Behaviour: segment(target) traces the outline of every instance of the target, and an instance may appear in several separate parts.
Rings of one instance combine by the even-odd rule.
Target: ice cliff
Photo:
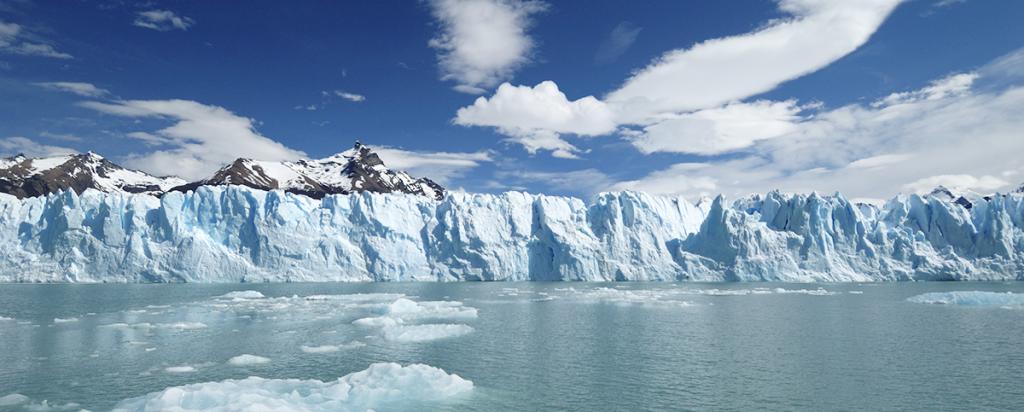
[[[934,196],[900,196],[879,207],[854,204],[841,196],[770,194],[728,202],[722,198],[691,203],[684,199],[628,192],[599,194],[589,204],[579,199],[510,192],[502,195],[451,193],[441,201],[406,194],[373,194],[329,195],[320,200],[280,191],[265,191],[236,186],[215,186],[158,197],[88,190],[80,195],[70,191],[26,199],[0,194],[0,282],[162,282],[551,280],[852,281],[1024,279],[1024,194],[997,195],[974,201],[971,208]]]

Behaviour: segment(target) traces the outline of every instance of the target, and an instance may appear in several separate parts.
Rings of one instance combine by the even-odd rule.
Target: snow
[[[31,159],[31,173],[41,173],[59,166],[69,161],[74,155],[61,155],[51,157]]]
[[[1024,294],[1007,292],[967,291],[957,291],[953,292],[945,292],[927,293],[911,297],[906,300],[914,303],[968,306],[991,307],[1024,308]]]
[[[471,333],[474,329],[468,325],[460,324],[423,324],[419,325],[405,325],[387,326],[383,328],[382,332],[385,339],[390,341],[411,343],[424,342],[461,336]]]
[[[270,362],[271,360],[265,357],[248,354],[243,354],[230,358],[227,363],[233,366],[247,366],[265,364]]]
[[[936,196],[899,196],[878,207],[854,204],[840,195],[829,196],[771,193],[738,199],[731,203],[720,197],[693,204],[682,198],[629,192],[601,193],[588,203],[579,199],[512,192],[497,194],[450,193],[442,202],[405,194],[330,195],[321,200],[277,191],[263,191],[237,186],[216,186],[161,197],[87,191],[80,195],[68,192],[28,199],[0,196],[0,282],[194,282],[552,280],[862,282],[912,280],[1024,280],[1024,193],[974,199],[970,210]],[[254,294],[225,299],[263,299]]]
[[[389,410],[405,409],[412,410],[430,410],[429,405],[464,396],[472,391],[474,383],[459,376],[434,367],[418,364],[403,366],[393,363],[374,363],[364,370],[346,375],[334,381],[325,382],[316,380],[248,378],[239,380],[199,383],[168,388],[158,392],[120,402],[112,410],[121,412],[136,411],[230,411],[253,410],[297,411],[363,411],[372,409]]]

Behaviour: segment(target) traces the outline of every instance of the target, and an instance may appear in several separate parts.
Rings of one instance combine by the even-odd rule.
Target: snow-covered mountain
[[[388,169],[379,156],[368,147],[357,142],[352,149],[323,159],[288,162],[263,161],[241,158],[220,169],[210,178],[180,186],[173,189],[180,192],[191,191],[201,186],[240,185],[263,190],[274,190],[278,189],[319,199],[331,194],[344,194],[356,192],[391,193],[405,193],[419,195],[438,200],[444,199],[445,190],[429,178],[414,178],[407,173]]]
[[[138,171],[123,168],[96,154],[91,152],[82,154],[57,156],[42,158],[29,158],[23,155],[0,159],[0,193],[7,193],[20,198],[40,196],[64,190],[71,190],[80,193],[90,188],[105,192],[142,193],[152,195],[161,195],[170,188],[184,184],[184,180],[173,177],[157,177]]]
[[[451,193],[440,202],[420,196],[367,193],[325,196],[322,200],[280,191],[264,191],[238,186],[203,186],[190,193],[171,192],[160,198],[122,193],[68,192],[24,199],[0,194],[0,281],[160,282],[490,280],[542,280],[847,281],[944,280],[1024,280],[1024,193],[1000,194],[972,199],[970,208],[939,195],[897,196],[881,207],[854,203],[841,196],[770,193],[729,202],[721,197],[692,204],[683,199],[628,192],[599,194],[590,204],[575,198],[509,192],[502,195]]]

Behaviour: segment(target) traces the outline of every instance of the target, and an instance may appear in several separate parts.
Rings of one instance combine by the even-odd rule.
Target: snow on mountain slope
[[[159,195],[172,187],[184,184],[184,180],[172,177],[155,177],[142,172],[123,168],[92,152],[82,154],[57,156],[45,158],[30,158],[20,155],[0,160],[0,192],[8,193],[20,198],[38,196],[69,189],[79,193],[89,188],[107,192],[143,193],[153,195]]]
[[[406,193],[419,195],[438,200],[443,199],[446,190],[428,178],[413,178],[407,173],[388,169],[379,156],[368,147],[356,141],[354,148],[323,159],[309,160],[300,160],[296,162],[278,162],[262,161],[240,158],[216,172],[212,177],[172,189],[183,192],[193,190],[201,186],[241,185],[263,190],[273,190],[278,189],[319,199],[330,194],[344,194],[356,192],[395,193]]]
[[[322,200],[279,191],[262,191],[239,186],[206,186],[189,193],[172,192],[162,197],[88,191],[80,195],[70,192],[26,199],[0,194],[0,281],[160,282],[494,280],[572,280],[841,281],[1024,279],[1024,194],[995,195],[980,199],[970,209],[936,196],[899,196],[880,208],[853,204],[841,196],[793,195],[774,192],[727,203],[722,197],[694,205],[682,199],[627,192],[601,194],[588,204],[578,199],[511,192],[500,195],[453,193],[441,201],[402,194],[327,195]]]

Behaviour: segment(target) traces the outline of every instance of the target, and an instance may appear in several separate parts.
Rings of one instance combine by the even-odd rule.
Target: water
[[[907,298],[925,293],[973,290],[1024,293],[1024,283],[923,283],[822,285],[734,284],[422,283],[404,284],[80,285],[0,285],[0,315],[12,320],[0,320],[0,397],[15,393],[27,396],[11,409],[42,406],[108,410],[121,401],[174,386],[248,377],[315,379],[328,382],[378,362],[423,363],[474,382],[470,392],[428,400],[429,408],[447,410],[762,410],[883,409],[887,410],[1024,409],[1024,308],[1012,305],[941,305],[909,302]],[[416,303],[408,314],[390,314],[406,324],[467,325],[472,332],[435,340],[404,342],[381,326],[353,325],[355,319],[388,315],[387,306],[400,298],[396,295],[338,296],[309,301],[309,295],[345,295],[358,293],[403,294]],[[267,299],[235,300],[214,297],[236,290],[259,290]],[[269,358],[269,363],[234,366],[228,360],[243,353]],[[426,330],[419,338],[467,332],[465,327]],[[301,348],[328,345],[339,346],[335,352],[307,353]],[[463,302],[426,309],[425,301]],[[412,406],[395,401],[380,407],[385,410]],[[194,372],[172,373],[167,368],[188,366]]]

